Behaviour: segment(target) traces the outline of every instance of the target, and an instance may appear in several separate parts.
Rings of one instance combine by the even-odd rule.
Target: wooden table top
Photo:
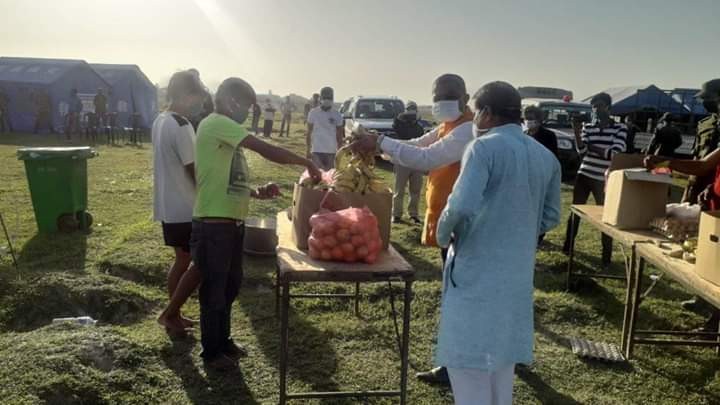
[[[390,279],[400,278],[404,280],[412,280],[414,276],[414,268],[391,246],[379,254],[377,262],[373,264],[320,261],[310,258],[306,252],[299,249],[292,240],[292,225],[285,211],[277,214],[277,233],[278,237],[277,260],[281,280],[287,281],[310,282],[344,281],[363,282],[384,281]]]
[[[720,308],[720,286],[706,280],[695,272],[695,265],[681,259],[670,257],[664,253],[669,251],[651,243],[641,243],[636,245],[636,254],[663,272],[682,285],[689,292],[698,295],[717,308]]]
[[[664,242],[669,240],[665,237],[648,229],[634,230],[622,230],[617,228],[602,221],[603,211],[604,207],[600,205],[571,205],[571,211],[601,231],[609,236],[614,240],[626,246],[631,246],[637,243],[644,242]]]

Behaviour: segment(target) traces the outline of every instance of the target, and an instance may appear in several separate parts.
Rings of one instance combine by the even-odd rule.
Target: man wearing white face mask
[[[472,118],[473,114],[467,106],[469,99],[464,80],[456,74],[444,74],[436,79],[433,85],[433,115],[440,125],[421,137],[407,141],[396,140],[379,135],[365,135],[351,145],[354,150],[365,153],[377,150],[391,157],[393,163],[419,171],[429,171],[426,189],[426,199],[427,205],[422,241],[424,245],[437,247],[436,234],[438,219],[445,206],[460,171],[460,162],[466,147],[479,133],[473,130]],[[439,367],[416,376],[421,380],[430,383],[449,384],[449,379],[445,368]],[[444,264],[448,249],[440,248],[440,252]]]
[[[309,113],[307,119],[307,130],[306,134],[307,154],[307,158],[311,159],[320,168],[324,170],[329,170],[334,168],[335,156],[344,136],[343,121],[342,115],[338,111],[333,108],[334,102],[334,90],[330,87],[323,87],[320,92],[320,105],[312,109]]]
[[[539,107],[535,106],[527,106],[524,111],[524,116],[526,129],[526,133],[538,142],[544,146],[557,157],[558,153],[557,138],[554,132],[546,128],[542,125],[543,113]]]

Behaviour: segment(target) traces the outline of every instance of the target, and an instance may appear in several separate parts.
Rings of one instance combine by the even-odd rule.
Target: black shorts
[[[162,225],[164,241],[166,246],[181,248],[184,252],[189,253],[190,251],[190,242],[192,230],[192,222],[176,223],[167,223],[163,222]]]

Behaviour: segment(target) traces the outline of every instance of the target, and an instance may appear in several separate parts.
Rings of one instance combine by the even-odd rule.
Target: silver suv
[[[340,111],[344,119],[345,135],[350,136],[354,124],[357,123],[361,125],[365,128],[373,130],[381,134],[391,137],[395,137],[393,126],[394,118],[399,114],[403,112],[405,108],[404,103],[396,97],[392,96],[356,96],[345,101],[341,106]]]

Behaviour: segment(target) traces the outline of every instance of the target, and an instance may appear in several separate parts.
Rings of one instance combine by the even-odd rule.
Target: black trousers
[[[579,173],[576,178],[573,193],[572,204],[584,204],[588,201],[590,194],[592,194],[596,204],[600,205],[604,204],[604,200],[605,194],[604,190],[605,184],[603,181],[596,180]],[[566,236],[563,248],[565,252],[569,251],[571,246],[574,246],[574,242],[578,232],[580,220],[577,216],[571,214],[568,220],[566,232]],[[608,264],[611,262],[612,250],[612,239],[603,233],[601,241],[602,243],[602,264]]]
[[[281,123],[280,133],[279,136],[283,136],[284,131],[286,134],[286,136],[289,136],[290,125],[291,121],[291,115],[283,115]]]
[[[231,311],[232,305],[238,294],[243,276],[242,263],[244,226],[233,223],[208,223],[194,220],[192,224],[191,247],[192,258],[202,275],[202,281],[199,292],[201,340],[203,350],[201,356],[206,360],[212,360],[225,351],[228,345],[233,344],[230,335]]]
[[[273,120],[265,120],[264,123],[264,136],[266,137],[270,137],[272,132],[273,122]]]

